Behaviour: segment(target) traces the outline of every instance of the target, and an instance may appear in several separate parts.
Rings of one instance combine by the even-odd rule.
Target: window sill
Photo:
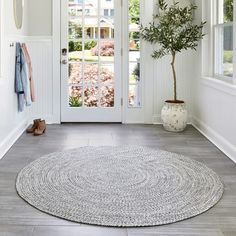
[[[225,93],[231,95],[236,96],[236,85],[219,79],[212,77],[202,77],[201,80],[201,84],[202,84],[209,87]]]

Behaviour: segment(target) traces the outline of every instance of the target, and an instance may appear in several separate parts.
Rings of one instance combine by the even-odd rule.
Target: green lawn
[[[224,51],[224,62],[227,62],[232,63],[233,61],[233,51]]]

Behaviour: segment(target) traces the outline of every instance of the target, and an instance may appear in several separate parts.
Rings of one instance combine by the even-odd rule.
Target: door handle
[[[67,64],[67,60],[65,59],[64,58],[61,62],[61,64]]]
[[[62,50],[62,55],[66,56],[67,54],[67,50],[68,49],[64,48]]]

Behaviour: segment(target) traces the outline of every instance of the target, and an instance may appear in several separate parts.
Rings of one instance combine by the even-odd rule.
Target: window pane
[[[233,75],[233,25],[222,25],[224,26],[220,26],[216,27],[216,49],[215,56],[216,54],[215,65],[215,73],[220,76],[232,77]]]
[[[225,26],[224,29],[224,41],[223,48],[224,52],[223,61],[224,67],[223,65],[224,71],[224,75],[227,76],[232,77],[233,75],[233,26]]]
[[[95,17],[88,17],[84,18],[84,38],[87,39],[97,39],[98,37],[98,24],[99,26],[98,19]]]
[[[113,40],[102,40],[104,41],[100,41],[100,46],[99,44],[100,51],[99,49],[100,60],[104,62],[114,62],[115,46],[115,41]],[[97,50],[98,52],[98,47]]]
[[[130,62],[129,65],[129,83],[132,84],[137,83],[140,79],[140,64],[139,60],[135,63]]]
[[[109,16],[109,9],[104,9],[104,16]]]
[[[97,86],[93,87],[86,87],[84,90],[84,105],[87,107],[98,107],[98,97],[99,91]]]
[[[114,85],[109,85],[111,86],[103,86],[101,89],[101,97],[100,101],[101,107],[114,107]]]
[[[93,85],[98,83],[98,77],[99,65],[96,63],[93,63],[89,64],[84,64],[83,70],[84,70],[83,76],[84,84],[89,85]]]
[[[224,22],[232,22],[233,20],[233,0],[224,0],[223,13],[224,11]]]
[[[83,91],[82,87],[76,86],[72,86],[70,87],[69,88],[69,106],[72,107],[82,107],[83,103],[82,102],[82,91]]]
[[[138,0],[132,1],[134,0],[130,0],[129,3],[129,99],[128,103],[129,107],[140,107],[141,105],[141,90],[140,85],[141,87],[140,76],[140,36],[139,32],[140,20],[140,1]]]
[[[140,107],[141,105],[141,100],[140,102],[141,94],[140,84],[139,83],[135,85],[130,85],[129,88],[129,106],[132,107]]]
[[[108,0],[110,1],[105,0],[101,0],[100,3],[101,7],[100,14],[102,16],[111,16],[112,14],[112,10],[114,13],[114,0]]]
[[[228,22],[232,22],[233,20],[233,0],[217,0],[218,4],[218,24],[222,24]]]
[[[79,3],[77,3],[73,0],[69,0],[68,5],[68,12],[69,16],[74,17],[82,16],[82,14],[83,8],[82,3],[77,2]]]
[[[70,62],[69,67],[69,84],[82,84],[83,73],[82,72],[82,64],[76,63],[71,64]]]
[[[84,2],[83,6],[84,10],[84,15],[87,16],[94,16],[98,15],[98,0],[77,0],[77,2],[82,2],[82,3]]]
[[[111,64],[101,64],[100,69],[100,82],[103,84],[108,84],[113,83],[115,78],[113,77],[115,76],[114,71],[114,65],[113,63]]]
[[[69,26],[68,30],[69,38],[70,40],[77,39],[82,39],[82,21],[79,17],[78,19],[70,20],[69,22]]]

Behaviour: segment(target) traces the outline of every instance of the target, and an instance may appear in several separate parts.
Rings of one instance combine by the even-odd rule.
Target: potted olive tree
[[[187,114],[186,103],[178,99],[177,94],[177,77],[175,67],[176,55],[184,50],[191,49],[196,50],[198,43],[204,36],[202,32],[205,22],[202,22],[198,25],[193,23],[193,12],[198,8],[194,5],[190,4],[184,7],[180,7],[179,3],[174,1],[172,5],[169,6],[165,0],[158,0],[159,12],[154,17],[153,21],[146,27],[141,26],[140,32],[143,39],[153,44],[157,44],[157,49],[153,52],[152,57],[155,59],[159,59],[166,55],[171,55],[172,58],[171,65],[173,77],[173,99],[165,101],[161,116],[163,121],[164,128],[169,131],[179,132],[185,129],[187,122]]]

